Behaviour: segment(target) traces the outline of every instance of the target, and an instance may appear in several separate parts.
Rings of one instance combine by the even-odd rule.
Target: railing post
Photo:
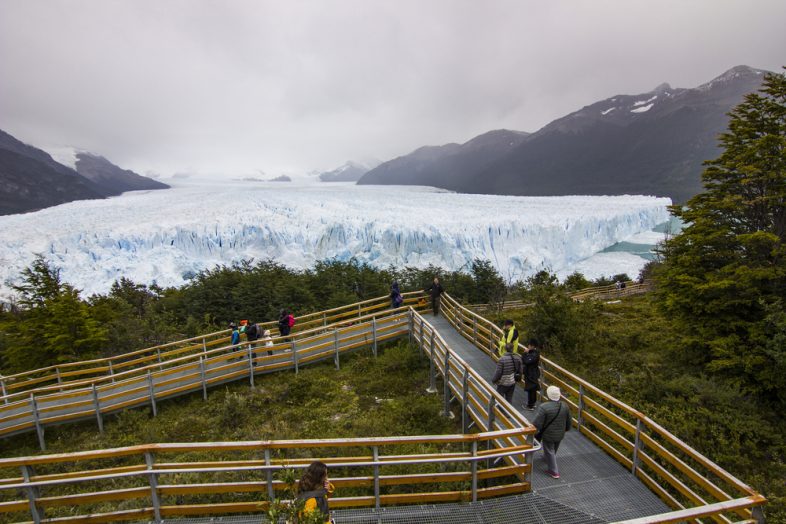
[[[584,404],[584,389],[583,384],[579,383],[579,387],[577,415],[577,428],[580,433],[583,423],[583,412],[585,407]]]
[[[408,312],[409,317],[408,319],[408,323],[409,327],[408,336],[410,346],[413,342],[414,317],[414,311],[411,307]]]
[[[206,366],[204,357],[200,356],[199,363],[200,361],[200,374],[203,394],[203,398],[206,402],[207,398],[207,391],[206,370]]]
[[[469,391],[468,387],[469,371],[465,365],[463,374],[462,385],[462,433],[466,434],[468,431],[468,422],[469,417],[468,406],[468,399]]]
[[[326,327],[327,325],[327,321],[326,314],[324,311],[322,316],[323,318],[323,327]]]
[[[425,322],[423,318],[421,316],[419,328],[419,341],[421,349],[425,355],[425,343],[423,339],[424,331],[424,326]]]
[[[473,316],[473,345],[477,346],[477,318]]]
[[[435,356],[434,333],[433,329],[432,331],[430,342],[430,351],[429,374],[429,386],[427,390],[428,393],[436,393],[436,387]]]
[[[30,398],[31,405],[31,409],[34,421],[35,427],[41,450],[45,451],[46,447],[44,437],[44,430],[41,423],[36,399],[35,398],[34,393],[31,393]]]
[[[162,364],[160,349],[161,348],[156,348],[157,359],[159,364],[159,369],[161,370],[163,369]]]
[[[378,446],[373,446],[373,459],[374,465],[373,469],[374,477],[374,487],[375,507],[376,511],[380,509],[380,482],[379,467],[378,463],[379,459],[379,451]]]
[[[639,462],[639,454],[641,443],[641,419],[637,418],[634,442],[631,471],[635,475],[638,468]]]
[[[7,392],[5,384],[5,380],[4,378],[0,378],[0,389],[4,398],[4,403],[7,404],[9,403],[7,396]]]
[[[450,417],[453,415],[450,411],[450,404],[451,394],[449,382],[450,378],[450,362],[449,357],[450,353],[446,348],[445,354],[443,374],[443,384],[444,406],[443,413],[445,417]]]
[[[249,372],[250,388],[254,388],[255,384],[254,383],[254,352],[250,344],[247,350],[248,354],[249,366]]]
[[[477,459],[478,449],[478,444],[476,440],[472,441],[472,446],[471,451],[473,460],[471,462],[471,488],[472,502],[477,502],[477,495],[478,473],[478,463]]]
[[[62,383],[61,374],[59,366],[55,368],[56,374],[56,379],[58,384],[60,384]],[[59,390],[62,391],[62,389]]]
[[[34,486],[30,486],[23,488],[28,498],[30,511],[32,518],[33,524],[39,524],[44,517],[44,511],[38,506],[37,501],[39,495],[38,488]],[[25,484],[30,482],[35,473],[32,467],[28,465],[22,465],[21,469],[23,476],[23,480]]]
[[[271,463],[271,454],[269,448],[265,448],[264,452],[264,456],[266,468],[267,491],[269,500],[271,503],[274,499],[273,478],[272,470],[270,469]]]
[[[494,396],[491,396],[489,401],[488,412],[488,423],[487,427],[489,432],[494,431],[493,426],[495,419],[495,414],[496,400]]]
[[[206,340],[204,336],[202,339],[202,343],[203,353],[205,353],[207,352],[206,345]]]
[[[100,403],[97,390],[95,383],[92,383],[92,394],[94,406],[96,414],[97,422],[100,434],[104,434],[103,421],[102,416],[100,408]]]
[[[155,390],[152,375],[150,371],[148,371],[147,378],[148,382],[148,386],[151,403],[153,415],[154,417],[157,416],[157,408],[155,398]]]
[[[294,340],[294,338],[291,342],[291,347],[293,362],[295,373],[298,374],[299,372],[298,361],[297,357],[296,344]]]
[[[339,336],[338,329],[334,329],[334,349],[335,353],[334,360],[336,370],[340,370],[340,361],[339,340]]]
[[[377,336],[376,321],[376,317],[372,317],[372,348],[373,356],[377,358]]]
[[[109,360],[108,364],[109,370],[109,374],[111,378],[111,382],[114,383],[115,381],[114,376],[113,365],[111,360]]]
[[[149,482],[151,490],[151,500],[153,505],[154,515],[154,522],[159,523],[161,522],[161,507],[158,489],[157,475],[154,471],[153,467],[154,461],[154,455],[150,452],[145,452],[145,458],[146,466],[149,473]]]

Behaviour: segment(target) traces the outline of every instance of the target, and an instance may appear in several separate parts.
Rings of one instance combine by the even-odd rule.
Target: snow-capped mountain
[[[24,143],[0,130],[0,215],[27,212],[76,200],[101,198],[118,195],[126,191],[142,189],[166,189],[167,185],[118,167],[102,157],[70,147],[54,147],[50,153]]]
[[[325,172],[319,174],[319,179],[323,182],[355,182],[361,178],[367,172],[380,164],[380,161],[371,160],[364,162],[348,161],[334,170]]]
[[[546,267],[562,272],[617,242],[649,230],[668,219],[668,200],[642,196],[541,198],[457,194],[431,188],[402,187],[392,195],[388,187],[294,183],[180,182],[168,191],[133,192],[108,200],[74,202],[24,215],[0,216],[0,284],[15,280],[38,252],[62,270],[63,278],[88,294],[107,291],[113,282],[123,276],[146,284],[181,285],[197,271],[246,259],[272,259],[292,267],[306,268],[323,259],[347,260],[353,257],[379,267],[436,265],[453,269],[468,268],[475,257],[491,261],[506,279],[522,278]],[[636,275],[644,260],[631,256],[604,260],[603,274],[627,272]],[[0,288],[0,297],[8,298],[8,288]]]
[[[760,88],[765,71],[738,65],[707,83],[692,89],[674,88],[664,83],[649,92],[636,95],[617,95],[592,104],[552,122],[529,136],[524,136],[510,147],[466,152],[467,146],[487,133],[462,145],[453,144],[431,149],[439,154],[424,158],[420,150],[384,163],[363,176],[359,184],[412,184],[429,185],[469,193],[529,195],[606,194],[649,194],[669,197],[681,203],[701,190],[702,161],[717,158],[719,153],[717,136],[726,129],[729,111],[743,99],[744,95]]]

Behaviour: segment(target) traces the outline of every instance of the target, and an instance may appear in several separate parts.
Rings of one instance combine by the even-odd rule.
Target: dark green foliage
[[[79,298],[78,290],[60,281],[59,272],[51,267],[39,256],[30,268],[23,271],[24,281],[14,288],[19,294],[21,308],[13,308],[0,318],[0,332],[4,333],[0,340],[0,352],[3,368],[13,370],[29,369],[46,365],[93,358],[99,355],[108,338],[107,331],[91,313],[89,306]]]
[[[354,259],[347,262],[324,261],[305,271],[293,270],[271,261],[245,262],[201,272],[182,289],[162,289],[154,285],[148,287],[121,277],[106,295],[95,295],[86,301],[79,299],[77,291],[61,281],[59,272],[40,257],[24,273],[25,281],[15,289],[19,294],[19,307],[0,311],[0,369],[7,374],[67,361],[119,354],[225,328],[229,321],[247,320],[258,321],[277,320],[280,309],[287,308],[296,316],[390,294],[391,283],[398,279],[402,292],[424,290],[437,274],[451,295],[465,302],[501,301],[506,289],[504,282],[489,262],[477,260],[472,264],[471,273],[444,271],[433,266],[423,269],[375,269]]]
[[[580,304],[574,303],[564,286],[560,285],[556,276],[546,271],[541,271],[526,280],[519,290],[520,295],[525,303],[532,304],[527,309],[527,315],[519,326],[522,330],[522,336],[535,338],[545,348],[567,352],[575,352],[581,349],[590,335],[587,329],[594,305],[591,301]],[[579,281],[578,277],[574,277],[573,281]]]
[[[576,291],[592,286],[592,282],[585,278],[584,275],[578,272],[575,272],[564,279],[563,285],[567,291]]]
[[[774,339],[782,340],[784,309],[782,299],[786,294],[786,76],[769,74],[760,93],[750,94],[730,115],[729,131],[720,137],[724,151],[718,159],[708,162],[703,177],[705,191],[689,200],[685,208],[673,207],[672,212],[687,224],[682,233],[665,242],[661,250],[665,261],[655,272],[661,308],[680,328],[689,362],[704,364],[709,372],[721,374],[742,390],[756,393],[786,407],[786,346],[772,343]]]

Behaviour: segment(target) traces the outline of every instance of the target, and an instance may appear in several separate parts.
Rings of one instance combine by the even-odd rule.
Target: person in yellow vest
[[[329,483],[327,465],[320,461],[315,461],[309,465],[299,482],[297,498],[305,502],[302,512],[306,515],[318,514],[325,518],[325,524],[333,523],[333,520],[330,516],[328,498],[334,491],[333,483]]]
[[[503,325],[503,335],[499,340],[498,349],[500,357],[505,355],[507,344],[513,344],[513,353],[518,354],[519,334],[512,320],[506,319]]]

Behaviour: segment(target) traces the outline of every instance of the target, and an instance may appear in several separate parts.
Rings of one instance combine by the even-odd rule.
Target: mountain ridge
[[[717,136],[726,129],[728,112],[748,93],[758,89],[766,71],[744,66],[736,66],[696,88],[673,88],[667,83],[658,84],[652,91],[634,95],[617,95],[592,103],[553,121],[531,134],[519,135],[508,148],[500,147],[510,135],[494,138],[494,133],[503,133],[507,130],[490,131],[459,145],[428,146],[433,153],[430,157],[423,155],[422,148],[384,163],[365,174],[358,184],[399,184],[430,185],[450,190],[470,193],[538,196],[624,194],[647,194],[670,197],[675,202],[682,202],[702,190],[700,175],[703,161],[717,157],[719,152]],[[469,146],[483,137],[485,146],[474,152]]]

